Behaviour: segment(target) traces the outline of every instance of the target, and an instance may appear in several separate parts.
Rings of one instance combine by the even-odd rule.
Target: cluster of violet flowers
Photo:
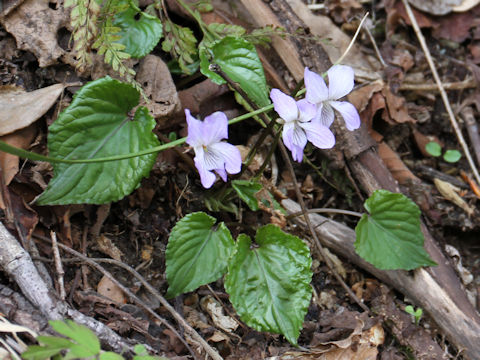
[[[276,89],[271,90],[270,95],[275,110],[280,117],[279,122],[283,124],[282,137],[285,146],[291,151],[293,159],[299,162],[303,161],[303,152],[308,141],[318,148],[325,149],[332,148],[335,143],[335,136],[329,128],[335,119],[334,109],[342,116],[348,130],[352,131],[360,127],[360,118],[358,112],[351,103],[338,100],[352,91],[354,84],[354,72],[351,67],[343,65],[335,65],[327,71],[329,83],[327,86],[322,76],[305,68],[304,77],[306,92],[305,98],[297,101],[292,97]],[[228,120],[225,114],[221,112],[216,112],[208,116],[202,121],[193,117],[188,109],[185,109],[188,131],[186,142],[193,148],[195,153],[194,162],[199,173],[202,185],[206,188],[210,188],[216,180],[215,172],[226,182],[228,174],[236,174],[241,171],[242,159],[239,151],[235,146],[223,141],[228,138]]]

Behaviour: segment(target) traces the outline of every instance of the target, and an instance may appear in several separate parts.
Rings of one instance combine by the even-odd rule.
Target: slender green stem
[[[52,163],[81,164],[79,163],[97,163],[115,161],[127,159],[159,152],[181,145],[186,142],[186,138],[183,138],[155,147],[132,153],[100,158],[88,159],[66,159],[46,156],[14,147],[0,140],[0,151],[12,154],[24,158],[36,161],[46,161]],[[273,107],[273,105],[269,105],[255,111],[239,116],[230,120],[229,123],[231,125],[247,119],[264,112],[270,111]]]

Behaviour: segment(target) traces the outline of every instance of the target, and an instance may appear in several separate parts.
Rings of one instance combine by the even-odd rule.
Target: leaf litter
[[[406,26],[399,20],[408,21],[398,1],[381,1],[380,6],[381,17],[376,25],[393,34],[398,29],[398,38],[375,37],[386,44],[379,50],[391,65],[389,69],[382,69],[372,52],[366,54],[361,49],[372,45],[364,38],[344,61],[356,69],[361,86],[347,98],[356,104],[361,116],[380,143],[379,149],[390,149],[383,158],[400,184],[406,186],[411,181],[432,184],[439,181],[412,171],[411,161],[455,175],[465,164],[460,161],[459,167],[440,163],[421,152],[408,129],[433,136],[450,146],[455,147],[449,128],[436,110],[441,109],[434,96],[417,91],[408,92],[400,90],[414,72],[422,73],[422,82],[430,81],[416,43],[405,32]],[[154,249],[145,271],[162,290],[166,290],[166,283],[160,279],[164,270],[165,239],[177,217],[199,209],[199,189],[190,187],[194,177],[190,168],[182,164],[178,155],[172,155],[155,164],[150,179],[143,181],[142,189],[150,194],[145,201],[140,191],[113,205],[103,227],[101,236],[113,239],[114,244],[96,250],[120,261],[120,253],[126,254],[124,261],[137,265],[147,244]],[[382,318],[393,322],[396,327],[388,328],[384,322],[371,325],[371,319],[359,319],[345,327],[356,311],[322,265],[315,269],[313,285],[334,294],[332,299],[348,306],[341,312],[342,306],[333,301],[331,309],[321,311],[318,305],[311,303],[306,320],[315,324],[314,329],[302,339],[302,344],[310,347],[310,353],[286,351],[269,358],[373,359],[380,353],[388,354],[385,337],[391,340],[391,331],[401,346],[410,346],[417,352],[430,343],[438,351],[442,350],[422,328],[414,327],[407,315],[399,310],[406,303],[395,298],[379,285],[361,293],[369,304],[379,307]],[[22,61],[36,63],[24,53],[31,52],[41,68],[49,67],[55,72],[67,64],[60,63],[66,51],[57,42],[57,31],[65,25],[66,18],[61,6],[53,10],[47,1],[27,1],[9,2],[0,21],[7,32],[16,38],[16,49],[9,49],[15,62],[15,51],[21,50]],[[214,310],[197,301],[189,311],[188,297],[181,297],[177,304],[187,312],[194,311],[199,319],[196,324],[204,336],[215,343],[230,342],[226,351],[231,358],[240,358],[248,352],[253,358],[267,358],[287,345],[279,336],[233,329],[227,315],[216,312],[220,304],[208,297],[210,303],[215,303]],[[433,28],[431,41],[441,47],[444,40],[450,41],[443,49],[450,55],[438,57],[445,81],[463,80],[467,70],[456,62],[449,62],[448,56],[470,56],[478,63],[478,8],[475,3],[471,12],[432,17],[431,8],[423,7],[424,13],[417,12],[424,26]],[[64,227],[60,240],[81,246],[82,227],[93,217],[95,207],[83,207],[80,212],[71,214],[69,221],[48,207],[33,207],[29,216],[20,184],[38,192],[38,185],[25,179],[31,164],[26,164],[25,173],[18,173],[18,158],[1,164],[7,192],[12,193],[15,211],[27,234],[54,226]],[[2,109],[0,119],[5,128],[2,133],[17,137],[11,143],[28,149],[34,140],[33,129],[42,129],[47,113],[65,87],[34,71],[31,75],[38,83],[47,82],[47,86],[35,91],[10,93],[11,107],[0,98]],[[179,94],[175,88],[180,79],[171,75],[157,51],[140,62],[137,79],[142,84],[151,102],[146,104],[160,123],[161,128],[182,132],[178,121],[172,120],[184,104],[181,93],[188,97],[196,84],[187,84]],[[316,35],[329,39],[330,44],[325,48],[334,62],[349,42],[350,37],[333,24],[343,22],[359,9],[358,1],[333,1],[323,14],[312,14],[302,2],[289,0],[290,4]],[[450,187],[448,193],[442,190],[434,194],[433,204],[428,204],[434,211],[425,213],[434,220],[434,212],[454,219],[449,223],[455,230],[466,228],[478,233],[478,222],[468,222],[469,217],[475,216],[475,199]],[[85,307],[96,302],[93,312],[110,318],[111,326],[124,333],[139,333],[152,343],[160,339],[170,357],[182,356],[185,350],[172,333],[160,327],[158,335],[146,330],[148,324],[154,329],[152,321],[133,326],[115,321],[121,314],[105,310],[105,305],[85,297],[77,302]],[[317,198],[305,187],[304,194],[311,206],[345,206],[348,185],[340,198],[315,174],[312,187],[319,187]],[[208,80],[208,92],[200,91],[202,101],[238,111],[224,95],[226,86],[213,85]],[[264,211],[260,217],[245,215],[245,223],[258,225],[270,221],[268,212]],[[448,13],[466,1],[453,4],[446,1],[433,7],[436,12]],[[427,122],[411,114],[412,106],[422,107],[432,114]],[[365,274],[357,271],[345,261],[347,278],[365,278]],[[83,286],[99,284],[98,275],[91,274]],[[329,311],[340,321],[329,324],[325,322]],[[46,180],[51,176],[50,169],[44,168],[38,171]],[[466,242],[460,250],[468,260],[470,247]],[[225,294],[217,283],[213,289],[224,300]],[[460,102],[465,96],[458,91],[451,94]],[[333,171],[326,166],[325,173],[335,182]],[[474,265],[471,272],[477,280],[480,269]],[[28,27],[19,23],[29,17],[33,23]],[[452,237],[451,231],[440,229],[448,240]],[[327,341],[320,341],[328,332],[332,337]],[[257,170],[263,161],[257,157]],[[356,199],[355,207],[360,208],[361,201]],[[38,213],[39,225],[33,221]],[[44,138],[36,146],[41,149]],[[224,333],[240,336],[241,340]],[[411,333],[420,334],[416,340]],[[224,219],[232,219],[225,212]],[[375,297],[375,291],[384,295]],[[399,316],[405,321],[397,323]],[[139,286],[130,280],[132,287]],[[435,120],[442,126],[434,126]]]

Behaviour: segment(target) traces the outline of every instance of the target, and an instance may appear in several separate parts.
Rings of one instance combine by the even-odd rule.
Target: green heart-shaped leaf
[[[404,195],[383,190],[376,190],[366,201],[364,206],[370,215],[364,214],[356,227],[356,235],[355,248],[358,255],[381,270],[391,270],[400,269],[409,270],[424,266],[431,266],[438,265],[430,257],[423,247],[424,239],[420,226],[420,211],[416,204]]]
[[[166,297],[174,297],[182,293],[192,291],[200,286],[215,281],[223,275],[227,268],[227,262],[234,248],[234,242],[228,229],[222,222],[213,229],[216,219],[203,212],[196,212],[186,216],[177,223],[170,234],[166,252],[166,274],[169,286]]]
[[[258,229],[255,240],[259,247],[251,247],[251,241],[249,237],[243,234],[238,237],[236,250],[229,263],[227,275],[225,279],[225,288],[234,307],[242,320],[247,324],[257,330],[283,334],[290,343],[296,345],[298,336],[311,299],[312,291],[310,284],[312,277],[310,252],[305,243],[297,237],[285,233],[279,228],[273,225],[266,225]]]
[[[209,66],[212,62],[218,64],[223,72],[232,80],[238,83],[251,99],[260,107],[270,104],[268,86],[267,86],[262,64],[259,58],[255,48],[251,43],[244,39],[230,36],[226,36],[221,40],[200,47],[200,64],[201,72],[217,84],[222,84],[226,81],[217,74],[209,70]]]
[[[156,17],[143,12],[139,12],[130,6],[127,10],[116,15],[115,14],[114,25],[120,27],[121,31],[117,34],[121,37],[117,42],[125,45],[124,51],[128,53],[134,58],[139,58],[143,57],[152,51],[155,46],[157,45],[163,34],[161,21]]]
[[[68,159],[92,159],[136,152],[158,146],[159,142],[152,131],[156,123],[144,107],[138,108],[132,120],[128,112],[139,103],[139,93],[132,86],[110,78],[106,77],[89,83],[81,88],[75,95],[71,104],[49,128],[48,147],[50,156]],[[82,203],[99,204],[118,200],[131,193],[138,185],[142,178],[148,176],[156,158],[156,154],[150,154],[111,162],[80,164],[53,163],[54,176],[46,189],[37,200],[37,204],[67,204]]]

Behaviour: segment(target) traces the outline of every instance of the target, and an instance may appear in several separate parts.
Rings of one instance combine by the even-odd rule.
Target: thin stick
[[[366,19],[369,14],[369,12],[367,12],[362,19],[353,37],[344,53],[341,56],[334,64],[335,65],[340,64],[346,56],[352,47],[355,42]]]
[[[51,231],[50,236],[51,234],[51,243],[53,252],[54,262],[57,274],[57,279],[59,287],[59,296],[62,301],[66,299],[66,294],[64,284],[64,276],[65,272],[64,272],[58,247],[57,239],[56,234],[55,232]]]
[[[477,183],[480,183],[480,176],[463,136],[460,128],[456,120],[447,95],[433,61],[425,40],[410,6],[407,0],[402,0],[409,18],[411,22],[416,35],[424,52],[429,65],[443,101],[448,114],[449,118],[458,140],[463,150]]]
[[[170,313],[180,325],[184,327],[188,334],[203,347],[207,354],[215,360],[223,360],[221,356],[198,334],[168,302],[165,298],[158,293],[139,273],[127,265],[119,261],[112,259],[92,259],[74,250],[63,244],[59,243],[58,246],[67,252],[75,256],[96,269],[103,274],[116,285],[131,299],[137,304],[157,319],[159,320],[174,333],[187,348],[195,358],[195,354],[193,351],[183,338],[178,333],[174,327],[161,317],[139,298],[117,280],[113,275],[96,262],[104,262],[114,264],[127,270],[142,282],[142,283],[160,302]],[[49,239],[42,236],[36,236],[39,240],[50,242]]]
[[[471,143],[474,149],[478,165],[480,165],[480,138],[478,125],[476,120],[474,116],[472,107],[468,106],[462,109],[460,113],[464,120]]]
[[[438,92],[439,90],[437,84],[429,83],[411,83],[405,82],[400,85],[399,90],[403,91],[407,90],[416,91],[433,91]],[[462,81],[445,83],[442,84],[445,90],[461,90],[469,88],[475,88],[477,85],[474,79],[468,78]]]

